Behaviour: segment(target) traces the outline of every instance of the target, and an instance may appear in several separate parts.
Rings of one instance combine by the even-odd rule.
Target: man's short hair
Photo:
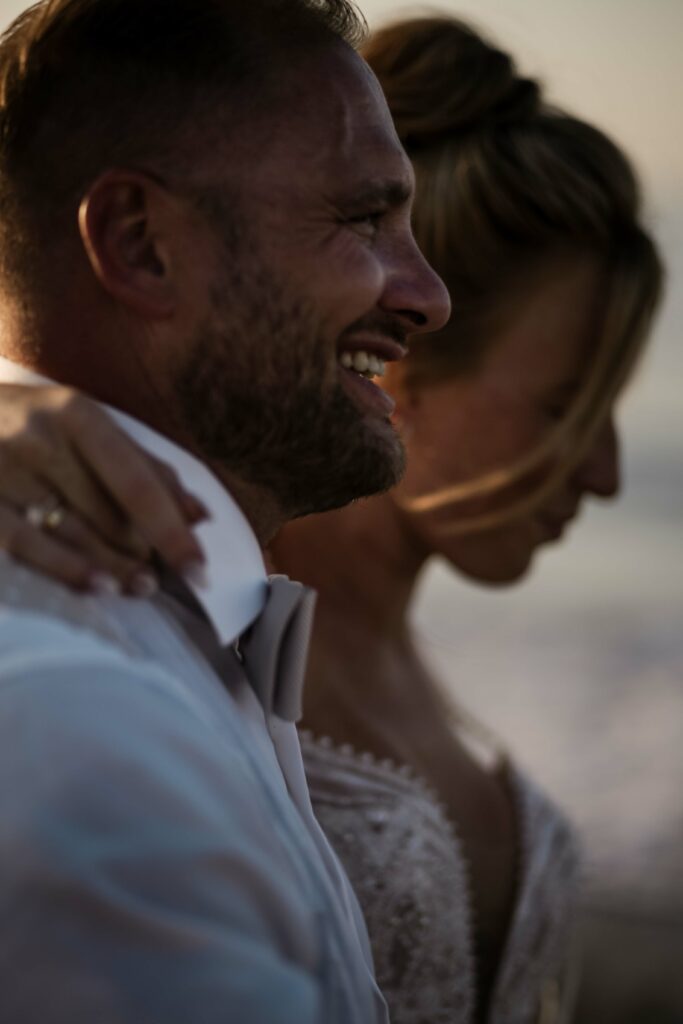
[[[190,164],[202,129],[219,138],[237,134],[264,103],[276,104],[278,81],[301,54],[340,41],[355,48],[363,38],[365,25],[351,0],[43,0],[20,15],[0,39],[0,261],[5,270],[30,266],[36,257],[35,242],[49,227],[55,238],[69,225],[74,231],[73,206],[99,172],[111,166],[163,166],[164,159],[176,170]]]

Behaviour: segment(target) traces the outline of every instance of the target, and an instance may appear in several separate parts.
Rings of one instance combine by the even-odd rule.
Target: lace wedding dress
[[[372,943],[378,982],[388,1002],[392,1024],[471,1024],[475,1014],[474,909],[463,849],[455,829],[430,788],[407,767],[400,767],[302,733],[302,749],[315,813],[348,872],[364,912]],[[572,999],[572,918],[577,876],[577,856],[571,829],[545,796],[512,767],[508,775],[518,814],[520,845],[520,876],[511,926],[490,1005],[487,1024],[555,1024],[567,1021]]]

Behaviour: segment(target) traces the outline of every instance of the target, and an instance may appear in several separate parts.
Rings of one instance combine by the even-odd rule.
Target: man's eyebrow
[[[413,195],[413,186],[409,179],[389,179],[377,180],[363,183],[347,193],[344,199],[344,205],[360,207],[384,206],[388,208],[400,207],[410,201]]]

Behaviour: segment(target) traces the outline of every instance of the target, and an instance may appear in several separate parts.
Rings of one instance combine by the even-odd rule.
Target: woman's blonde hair
[[[579,394],[558,427],[516,464],[409,502],[411,510],[423,512],[505,490],[553,458],[554,468],[534,493],[490,517],[464,520],[454,528],[459,532],[483,529],[523,513],[543,499],[582,459],[631,371],[648,332],[661,290],[663,272],[655,245],[640,222],[640,191],[633,169],[621,150],[599,130],[545,102],[537,81],[519,75],[514,60],[463,23],[445,16],[405,20],[374,33],[363,52],[383,87],[399,136],[417,172],[413,228],[422,250],[450,289],[453,311],[447,327],[416,342],[405,365],[405,386],[414,387],[476,369],[512,301],[532,272],[563,253],[596,256],[604,267],[606,284],[604,314],[594,357]]]

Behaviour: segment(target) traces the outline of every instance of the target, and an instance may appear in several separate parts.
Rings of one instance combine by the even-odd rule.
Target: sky
[[[372,26],[406,14],[439,10],[458,15],[496,36],[497,40],[518,57],[524,70],[543,79],[552,96],[609,129],[633,155],[649,182],[666,191],[683,189],[683,149],[677,120],[683,98],[683,73],[680,56],[683,39],[683,4],[678,0],[463,0],[432,5],[411,6],[389,3],[384,0],[368,0],[361,5]]]

